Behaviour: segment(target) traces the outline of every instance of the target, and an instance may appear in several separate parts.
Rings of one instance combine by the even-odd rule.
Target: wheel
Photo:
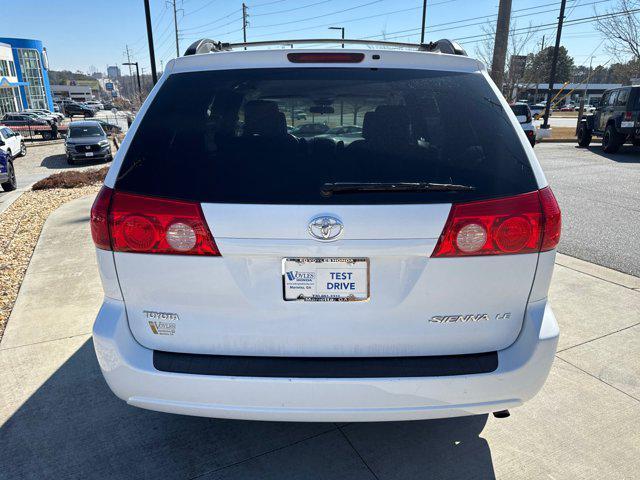
[[[24,157],[26,155],[27,151],[27,150],[26,146],[24,142],[21,142],[19,155],[20,157]]]
[[[623,142],[622,136],[618,134],[615,130],[614,126],[611,124],[606,127],[603,137],[602,142],[602,147],[605,153],[616,153],[619,149]]]
[[[578,129],[577,135],[578,145],[581,147],[587,147],[591,143],[592,137],[591,132],[585,124],[581,124]]]
[[[17,182],[15,172],[12,161],[7,161],[7,171],[9,178],[7,182],[0,184],[4,191],[14,191],[17,187]]]
[[[76,164],[75,163],[75,160],[69,155],[67,155],[66,160],[67,160],[67,164],[72,165]]]

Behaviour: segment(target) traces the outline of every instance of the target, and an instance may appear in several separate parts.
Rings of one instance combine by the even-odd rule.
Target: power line
[[[188,31],[199,30],[204,27],[212,26],[220,21],[225,19],[237,13],[242,11],[242,9],[237,9],[229,14],[214,21],[196,26],[192,27],[186,28],[181,29],[181,31]],[[217,29],[218,28],[228,25],[238,20],[238,18],[242,18],[242,16],[239,17],[237,17],[226,23],[221,25],[217,25]]]
[[[334,15],[350,11],[368,6],[375,4],[380,3],[388,0],[373,0],[368,2],[344,9],[324,14],[314,16],[303,19],[294,20],[272,24],[259,26],[252,28],[268,28],[276,26],[288,25],[294,23],[299,23],[315,19]]]
[[[252,16],[264,16],[280,14],[303,9],[318,5],[328,3],[336,0],[322,0],[317,2],[305,5],[287,9],[270,12],[266,13],[252,14]],[[255,8],[253,5],[251,8]]]

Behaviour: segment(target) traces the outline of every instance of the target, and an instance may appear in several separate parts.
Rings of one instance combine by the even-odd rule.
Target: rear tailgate
[[[180,73],[167,79],[136,130],[115,183],[116,190],[154,197],[184,199],[199,204],[222,256],[202,256],[115,252],[115,260],[132,333],[147,348],[179,352],[245,355],[336,356],[438,355],[493,351],[510,345],[519,333],[536,266],[538,253],[430,259],[454,203],[513,196],[539,189],[511,113],[506,113],[482,74],[394,68],[296,68],[271,68]],[[362,301],[295,301],[285,299],[286,259],[358,259],[368,281]],[[471,185],[471,191],[362,192],[328,195],[321,193],[324,182],[430,182]],[[363,136],[346,145],[331,138],[299,138],[286,132],[297,125],[302,110],[309,123],[361,126]],[[308,231],[316,217],[330,217],[342,223],[344,229],[336,239],[317,239]]]

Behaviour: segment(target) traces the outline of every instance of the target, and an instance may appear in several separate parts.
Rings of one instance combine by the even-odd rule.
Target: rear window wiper
[[[329,196],[335,193],[375,192],[425,192],[444,191],[451,192],[476,190],[473,186],[445,183],[419,182],[373,182],[369,183],[361,182],[328,182],[323,185],[321,192],[323,196]]]

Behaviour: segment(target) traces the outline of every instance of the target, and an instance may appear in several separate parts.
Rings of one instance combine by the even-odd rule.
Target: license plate
[[[298,300],[307,301],[361,301],[369,299],[369,260],[365,258],[285,258],[283,262],[283,277],[284,299],[288,301]]]
[[[95,154],[92,152],[88,152],[84,154],[86,155],[84,156],[89,157],[91,157]]]

